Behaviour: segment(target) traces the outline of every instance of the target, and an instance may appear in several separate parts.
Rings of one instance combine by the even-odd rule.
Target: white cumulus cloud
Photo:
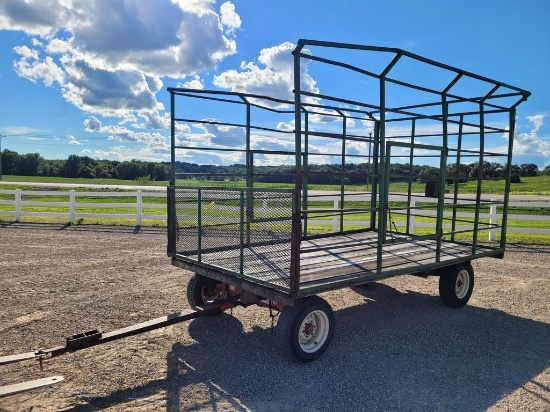
[[[18,75],[34,82],[42,81],[47,87],[59,83],[62,96],[71,104],[91,114],[122,118],[127,120],[140,118],[136,127],[167,129],[166,117],[158,112],[165,110],[155,96],[162,89],[164,77],[182,79],[216,67],[218,62],[237,52],[235,32],[241,25],[241,20],[232,2],[226,1],[217,9],[214,0],[157,0],[153,1],[131,0],[2,0],[0,4],[0,30],[22,31],[29,36],[29,46],[22,44],[14,48],[16,59],[13,66]],[[193,85],[203,84],[200,79],[193,77]]]
[[[258,60],[258,64],[254,62],[241,62],[240,71],[234,70],[228,70],[213,78],[213,84],[218,87],[236,92],[240,92],[270,96],[276,98],[287,100],[293,100],[294,79],[293,60],[292,52],[296,45],[289,42],[285,42],[279,45],[261,50]],[[318,93],[315,80],[307,73],[308,61],[301,61],[301,86],[303,91]]]
[[[513,149],[514,154],[534,154],[542,156],[544,158],[550,158],[550,141],[542,140],[538,134],[538,133],[544,122],[546,115],[542,114],[529,116],[527,118],[533,125],[533,129],[527,133],[520,133],[515,137]]]
[[[195,75],[192,79],[182,83],[178,84],[178,87],[202,90],[204,89],[204,82],[199,75]]]

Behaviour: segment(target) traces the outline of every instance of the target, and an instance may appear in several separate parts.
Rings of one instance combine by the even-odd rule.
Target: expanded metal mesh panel
[[[285,286],[289,284],[291,249],[292,221],[292,191],[267,191],[260,189],[189,189],[177,188],[175,192],[176,232],[176,249],[177,253],[200,262],[206,263],[269,283]]]

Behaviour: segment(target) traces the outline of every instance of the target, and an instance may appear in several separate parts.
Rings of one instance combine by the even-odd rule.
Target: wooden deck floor
[[[365,233],[347,234],[302,241],[300,252],[300,287],[305,287],[329,285],[337,281],[363,278],[377,274],[377,232],[366,232]],[[274,244],[243,247],[243,273],[261,283],[273,285],[280,289],[288,289],[290,284],[290,242],[281,242]],[[383,244],[382,265],[382,274],[396,270],[409,269],[411,273],[423,270],[426,264],[436,263],[436,240],[408,240],[396,238],[396,243]],[[208,253],[204,251],[201,257],[202,262],[241,274],[240,248]],[[471,247],[450,242],[442,242],[440,261],[444,261],[471,256]]]
[[[351,234],[306,241],[302,242],[300,276],[302,285],[314,282],[328,282],[332,279],[346,277],[353,278],[376,273],[377,265],[377,232],[368,232],[367,233]],[[399,238],[399,242],[384,244],[382,248],[382,272],[388,272],[403,269],[410,269],[411,273],[422,270],[425,265],[436,262],[436,255],[437,245],[435,240],[415,240],[405,241]],[[440,260],[444,261],[469,256],[472,248],[449,242],[442,242]]]

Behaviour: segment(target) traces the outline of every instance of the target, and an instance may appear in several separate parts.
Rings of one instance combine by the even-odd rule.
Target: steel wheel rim
[[[326,341],[329,333],[329,320],[327,315],[321,310],[315,310],[307,315],[303,320],[300,326],[299,333],[299,343],[302,350],[307,353],[312,353],[320,349]]]
[[[470,276],[467,270],[463,268],[459,273],[456,280],[455,287],[455,291],[457,298],[462,299],[467,295],[469,289],[470,283]]]
[[[211,303],[219,299],[222,299],[226,297],[226,295],[225,291],[221,291],[219,290],[215,287],[206,286],[201,288],[201,298],[204,304],[205,303]]]

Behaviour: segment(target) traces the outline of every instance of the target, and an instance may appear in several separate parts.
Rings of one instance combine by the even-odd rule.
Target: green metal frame
[[[255,155],[268,154],[288,155],[294,157],[293,186],[290,280],[287,292],[277,286],[271,288],[295,297],[353,284],[407,273],[407,269],[401,270],[384,269],[384,245],[391,241],[393,228],[388,228],[388,213],[390,209],[390,186],[392,179],[392,148],[408,149],[408,176],[399,176],[408,182],[407,192],[403,197],[406,201],[406,234],[409,239],[436,239],[437,245],[435,261],[420,268],[427,271],[446,265],[487,256],[500,256],[504,253],[509,199],[510,179],[516,107],[531,95],[528,91],[416,55],[401,49],[300,39],[293,53],[294,65],[294,101],[246,93],[169,88],[171,99],[171,185],[168,196],[169,236],[168,253],[174,258],[216,277],[213,270],[270,288],[268,284],[243,276],[243,248],[250,243],[257,175],[254,171]],[[240,190],[240,262],[241,274],[202,263],[199,252],[197,263],[178,255],[175,246],[177,223],[175,207],[178,174],[175,167],[177,150],[197,150],[197,147],[178,145],[176,139],[176,126],[179,122],[242,128],[246,132],[243,149],[224,147],[201,147],[203,151],[242,152],[245,157],[244,188],[217,190]],[[329,286],[300,287],[300,242],[304,239],[339,235],[363,231],[377,232],[376,273],[370,273],[359,279],[335,281]],[[347,70],[374,79],[378,89],[378,102],[372,103],[351,99],[346,96],[331,96],[302,90],[302,59]],[[412,207],[413,164],[420,150],[437,151],[439,159],[439,189],[437,196],[435,236],[409,233],[411,218],[424,207]],[[312,197],[310,186],[316,173],[312,169],[315,153],[310,150],[310,143],[314,137],[337,139],[342,143],[338,153],[330,154],[338,157],[339,177],[339,209],[311,209],[309,202]],[[479,234],[495,227],[480,223],[483,181],[482,165],[485,160],[496,156],[507,157],[507,172],[498,245],[482,246]],[[176,97],[201,99],[227,104],[244,106],[244,123],[231,123],[208,119],[190,119],[177,116]],[[464,201],[460,194],[460,175],[447,175],[447,162],[452,155],[457,174],[462,164],[474,160],[479,162],[473,229],[464,230],[459,227],[458,213]],[[400,80],[397,69],[405,59],[450,73],[450,81],[440,89]],[[378,72],[322,56],[329,49],[353,50],[368,53],[383,53],[390,56],[388,63]],[[362,160],[366,166],[364,177],[367,187],[365,207],[347,208],[346,177],[354,175],[346,169],[348,163]],[[258,132],[283,133],[293,136],[294,150],[284,151],[255,149],[251,143],[253,134]],[[294,131],[286,131],[255,124],[253,110],[264,110],[275,114],[294,115]],[[393,104],[387,93],[388,85],[403,87],[433,98],[430,102],[401,106]],[[441,258],[442,243],[448,241],[461,244],[460,235],[471,233],[471,256],[443,262]],[[338,220],[336,233],[313,234],[310,215],[324,213]],[[311,125],[317,114],[336,117],[342,122],[341,131],[336,133],[321,132]],[[481,96],[458,95],[454,88],[465,79],[472,79],[487,86],[488,91]],[[489,152],[485,140],[508,132],[508,150],[506,154]],[[361,120],[370,119],[374,128],[363,135],[352,135],[347,126],[347,119]],[[361,229],[346,227],[345,213],[371,213]],[[389,126],[410,121],[410,133],[397,136],[388,132]],[[423,120],[441,124],[441,131],[433,134],[422,133],[419,124]],[[368,146],[368,154],[355,155],[347,152],[348,144],[359,141]],[[507,115],[508,127],[495,127],[486,120],[493,115]],[[479,138],[479,150],[465,149],[465,138]],[[445,184],[450,179],[453,192],[451,196],[445,197]],[[439,144],[425,144],[422,139],[438,139]],[[450,231],[444,230],[446,220],[451,220]],[[200,207],[197,211],[199,225],[202,218]],[[449,144],[451,136],[457,143]]]

